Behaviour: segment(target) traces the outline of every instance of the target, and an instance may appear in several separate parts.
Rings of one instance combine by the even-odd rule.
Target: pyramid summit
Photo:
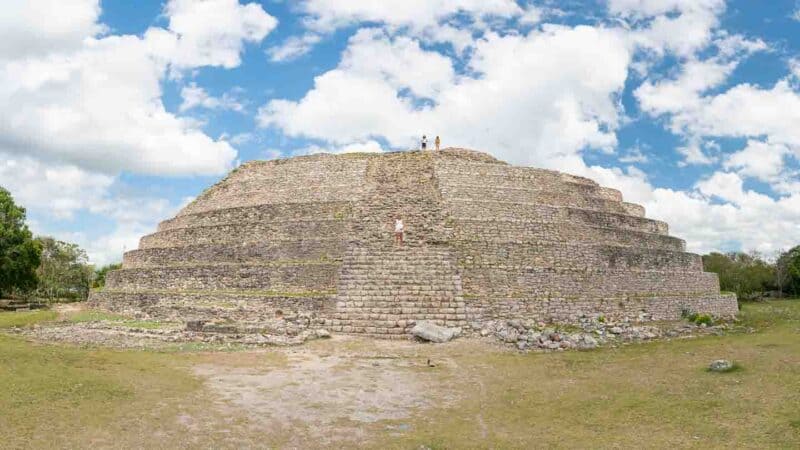
[[[180,211],[177,216],[161,223],[155,233],[142,237],[138,249],[125,253],[122,269],[108,274],[105,290],[93,293],[91,301],[105,309],[150,318],[187,321],[191,324],[222,323],[234,331],[277,332],[301,328],[386,337],[405,337],[417,321],[432,321],[441,325],[477,328],[485,321],[517,318],[571,324],[585,317],[677,320],[685,310],[728,317],[737,313],[735,296],[720,293],[717,275],[703,272],[701,256],[685,252],[685,242],[669,235],[667,223],[646,218],[643,207],[622,201],[622,194],[585,178],[548,170],[513,166],[480,152],[462,149],[384,153],[321,154],[243,164]],[[393,241],[397,216],[405,223],[403,247]]]

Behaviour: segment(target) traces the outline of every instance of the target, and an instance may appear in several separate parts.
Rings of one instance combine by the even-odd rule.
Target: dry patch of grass
[[[179,352],[117,351],[34,344],[0,334],[0,447],[230,448],[280,446],[319,447],[416,448],[423,444],[433,448],[742,448],[799,448],[800,438],[800,300],[745,304],[740,321],[755,332],[600,349],[590,352],[518,353],[478,340],[463,339],[442,345],[341,338],[311,342],[301,347],[231,352],[194,352],[205,348],[188,347]],[[44,312],[0,314],[0,327],[54,319]],[[722,374],[705,371],[714,359],[733,359],[745,369]],[[386,402],[370,401],[385,396]]]
[[[456,407],[427,412],[409,423],[411,432],[378,440],[375,447],[408,448],[422,444],[450,448],[567,448],[712,447],[797,448],[800,444],[800,430],[795,424],[800,417],[800,301],[784,301],[744,306],[743,323],[760,325],[757,333],[653,343],[589,352],[571,352],[556,354],[471,353],[455,359],[461,373],[451,380],[470,393]],[[711,361],[722,358],[734,360],[748,369],[724,374],[708,373],[705,369]]]

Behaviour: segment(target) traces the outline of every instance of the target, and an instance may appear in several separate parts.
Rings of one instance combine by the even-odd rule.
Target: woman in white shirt
[[[402,247],[404,240],[404,224],[402,218],[398,217],[395,220],[395,244]]]

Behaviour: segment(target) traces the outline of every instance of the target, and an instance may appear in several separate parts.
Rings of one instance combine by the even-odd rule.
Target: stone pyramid
[[[262,330],[261,325],[285,322],[302,327],[323,327],[334,332],[403,338],[416,321],[427,320],[449,326],[475,326],[487,320],[530,319],[567,323],[590,317],[666,320],[679,318],[683,310],[731,317],[737,313],[735,296],[720,293],[717,275],[703,272],[700,256],[685,252],[685,241],[668,235],[667,223],[645,218],[643,207],[622,201],[621,193],[584,178],[547,170],[511,166],[484,153],[460,149],[373,154],[321,154],[269,161],[253,161],[242,165],[140,241],[139,249],[125,253],[122,269],[108,274],[106,289],[91,296],[94,303],[109,310],[162,319],[229,324],[235,330]],[[399,214],[406,224],[406,246],[397,249],[393,242],[393,218]]]

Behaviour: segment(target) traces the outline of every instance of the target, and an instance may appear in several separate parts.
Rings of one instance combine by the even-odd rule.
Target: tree
[[[37,286],[36,269],[40,262],[41,246],[33,237],[25,223],[26,215],[25,209],[16,205],[9,191],[0,186],[0,297],[7,295],[15,291],[22,292],[28,292]]]
[[[117,263],[106,265],[95,271],[94,278],[92,284],[92,288],[101,288],[105,286],[105,280],[108,272],[116,270],[121,269],[122,265],[123,264]]]
[[[800,295],[800,245],[795,247],[781,254],[776,261],[776,284],[781,287],[781,291],[797,296]]]
[[[764,291],[771,289],[775,280],[775,267],[767,262],[757,253],[732,252],[727,254],[713,253],[703,256],[704,270],[718,274],[721,290],[735,292],[740,299],[763,297]]]
[[[85,251],[75,244],[59,241],[51,237],[41,237],[42,252],[41,263],[37,271],[40,282],[37,291],[37,295],[48,299],[63,298],[78,300],[82,300],[88,297],[93,268],[88,262],[88,258]]]

